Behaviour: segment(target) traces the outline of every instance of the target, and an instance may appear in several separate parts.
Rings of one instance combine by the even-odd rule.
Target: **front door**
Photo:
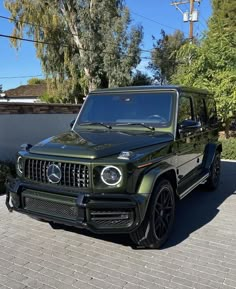
[[[191,96],[180,96],[179,102],[178,115],[178,119],[177,123],[178,123],[176,139],[176,149],[175,147],[176,155],[177,169],[178,181],[181,183],[190,176],[195,168],[199,165],[200,161],[199,143],[198,136],[199,135],[197,130],[187,131],[182,132],[179,128],[180,124],[185,120],[194,120],[193,104],[193,100]]]

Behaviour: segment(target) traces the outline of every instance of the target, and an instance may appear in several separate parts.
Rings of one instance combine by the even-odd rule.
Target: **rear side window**
[[[185,120],[193,120],[193,116],[192,101],[191,97],[189,97],[181,96],[179,102],[178,120],[178,123],[180,123],[184,121]]]
[[[194,99],[195,115],[195,120],[199,122],[203,125],[207,123],[207,116],[205,100],[201,97],[195,97]]]
[[[211,125],[217,124],[217,113],[215,100],[211,98],[208,98],[206,104],[207,102],[207,112],[210,126]]]

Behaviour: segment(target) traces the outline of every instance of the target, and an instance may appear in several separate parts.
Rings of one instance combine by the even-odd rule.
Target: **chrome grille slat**
[[[71,164],[69,164],[68,167],[68,181],[69,181],[68,185],[71,186]]]
[[[76,178],[75,180],[76,174],[76,164],[74,164],[73,169],[73,184],[74,188],[76,184]]]
[[[52,164],[56,164],[61,168],[61,172],[62,176],[60,181],[57,185],[81,188],[85,188],[89,187],[90,183],[90,178],[88,166],[86,165],[70,163],[56,162],[40,160],[32,159],[27,159],[25,166],[25,177],[37,182],[46,183],[50,183],[47,177],[47,171],[48,167]]]
[[[38,160],[34,161],[36,162],[36,166],[35,164],[36,170],[35,168],[36,174],[36,179],[38,179]]]
[[[33,180],[34,178],[34,173],[33,169],[34,165],[34,160],[32,160],[31,170],[32,178]]]

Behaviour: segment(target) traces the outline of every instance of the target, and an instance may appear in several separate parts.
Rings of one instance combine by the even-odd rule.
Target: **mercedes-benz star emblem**
[[[47,177],[50,183],[54,183],[55,184],[60,182],[62,176],[60,167],[59,166],[55,164],[52,164],[48,167],[47,172]]]

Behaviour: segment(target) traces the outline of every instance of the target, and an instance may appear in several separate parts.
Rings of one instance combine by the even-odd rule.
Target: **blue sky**
[[[144,37],[142,45],[142,49],[151,49],[153,45],[152,35],[159,39],[161,29],[164,29],[166,33],[173,33],[175,29],[181,29],[188,37],[189,24],[183,22],[181,13],[171,6],[171,0],[126,0],[127,5],[130,9],[133,23],[140,24],[144,27]],[[18,50],[11,47],[9,39],[0,37],[0,82],[3,86],[3,90],[5,90],[19,86],[27,83],[27,80],[33,76],[41,75],[42,74],[40,62],[36,57],[35,49],[33,43],[22,42],[20,49]],[[199,22],[194,24],[194,35],[201,35],[202,32],[207,29],[207,20],[211,14],[211,9],[210,0],[202,0],[199,7],[196,2],[195,6],[200,12]],[[14,26],[7,20],[0,18],[0,34],[5,34],[10,35]],[[4,1],[0,0],[0,16],[10,16],[9,12],[4,7]],[[138,69],[145,70],[148,60],[143,60]],[[184,12],[189,8],[187,4],[179,6]],[[142,53],[142,57],[150,57],[149,53]],[[17,77],[15,78],[5,78],[7,77]],[[28,77],[21,77],[23,76],[30,76]]]

